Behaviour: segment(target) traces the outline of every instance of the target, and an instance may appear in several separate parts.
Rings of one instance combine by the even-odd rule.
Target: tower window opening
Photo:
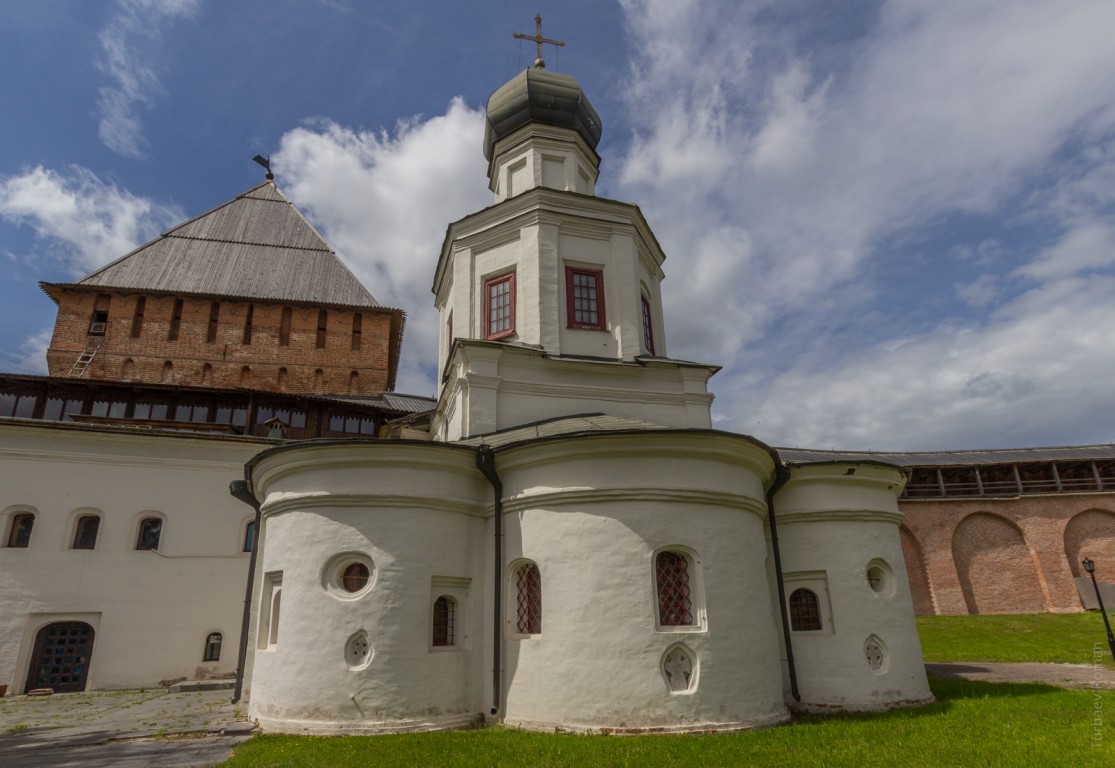
[[[248,304],[244,326],[242,342],[245,345],[250,345],[252,340],[254,309],[254,304]]]
[[[219,302],[212,302],[211,304],[207,330],[207,342],[212,343],[216,341],[218,328],[220,306]]]
[[[316,349],[324,349],[326,345],[328,312],[323,309],[319,311],[317,324]]]
[[[137,299],[135,307],[131,331],[131,338],[140,338],[144,319],[145,309],[145,297],[142,296]]]
[[[485,310],[484,308],[485,338],[490,340],[502,338],[515,333],[515,273],[511,272],[485,281],[484,286]]]
[[[603,274],[601,270],[579,268],[566,266],[567,325],[572,328],[599,330],[605,330],[605,314],[603,288]]]
[[[172,315],[168,333],[168,341],[177,341],[179,334],[184,302],[182,299],[175,299],[173,307]]]
[[[655,350],[652,319],[650,302],[645,295],[641,295],[640,300],[644,347],[648,355],[655,356]]]
[[[361,313],[355,313],[353,317],[352,326],[352,330],[351,351],[360,351],[362,339],[361,340],[362,330],[362,317]]]

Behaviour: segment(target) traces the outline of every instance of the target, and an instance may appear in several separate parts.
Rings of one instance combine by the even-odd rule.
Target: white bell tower
[[[717,368],[667,359],[660,287],[665,256],[637,205],[594,196],[601,158],[595,150],[601,134],[601,120],[574,78],[537,67],[524,71],[493,93],[488,102],[484,147],[495,204],[450,225],[435,274],[433,290],[442,325],[439,348],[440,400],[433,427],[436,439],[457,440],[554,417],[600,412],[677,427],[710,427],[708,379]]]

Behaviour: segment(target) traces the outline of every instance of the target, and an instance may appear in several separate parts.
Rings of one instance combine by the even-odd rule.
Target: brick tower
[[[50,376],[217,388],[245,388],[299,394],[375,396],[394,387],[404,319],[403,311],[381,306],[344,265],[320,235],[270,180],[183,224],[74,283],[42,283],[42,288],[58,305],[57,318],[47,357]]]

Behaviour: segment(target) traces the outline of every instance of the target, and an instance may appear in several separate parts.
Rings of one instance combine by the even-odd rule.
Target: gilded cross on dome
[[[536,60],[534,66],[537,68],[545,68],[545,64],[542,55],[542,44],[552,44],[558,47],[562,47],[567,44],[563,41],[552,40],[545,38],[542,34],[542,19],[540,14],[536,14],[535,18],[536,26],[536,34],[532,36],[524,33],[514,33],[513,38],[523,40],[533,40],[536,44]]]

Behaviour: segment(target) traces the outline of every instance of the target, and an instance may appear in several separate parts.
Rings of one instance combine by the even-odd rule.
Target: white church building
[[[433,291],[441,325],[439,397],[426,434],[412,427],[400,440],[308,440],[268,447],[248,461],[241,497],[259,507],[247,662],[242,674],[249,715],[266,730],[297,732],[384,732],[460,727],[481,719],[533,728],[635,733],[732,730],[781,723],[792,709],[875,710],[930,701],[899,534],[902,470],[873,460],[787,463],[774,449],[751,437],[712,429],[708,381],[718,368],[668,356],[661,297],[664,254],[637,206],[595,196],[600,119],[574,78],[533,67],[491,95],[484,146],[495,204],[450,225],[434,272]]]
[[[432,280],[441,331],[437,401],[393,394],[403,313],[377,304],[270,181],[174,229],[79,283],[46,287],[60,304],[50,377],[0,376],[0,693],[148,687],[184,678],[237,677],[236,692],[265,731],[365,733],[451,728],[487,721],[537,728],[635,733],[735,730],[783,722],[792,710],[875,710],[930,702],[899,531],[904,470],[868,457],[793,461],[752,437],[712,429],[708,383],[718,368],[669,356],[662,303],[664,253],[638,206],[595,196],[601,121],[575,79],[537,67],[522,72],[490,97],[484,146],[495,204],[449,225]],[[318,285],[295,279],[273,259],[334,276]],[[251,273],[238,284],[235,263]]]

